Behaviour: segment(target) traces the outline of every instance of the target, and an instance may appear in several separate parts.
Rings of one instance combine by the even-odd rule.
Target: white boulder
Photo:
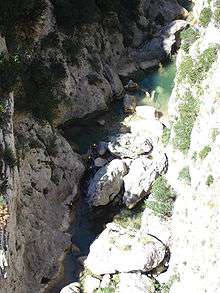
[[[154,237],[146,234],[144,235],[138,232],[123,228],[120,226],[113,223],[107,225],[107,227],[93,243],[90,248],[90,252],[86,261],[85,262],[85,266],[94,274],[100,275],[109,274],[113,274],[117,272],[130,272],[135,271],[148,272],[157,267],[164,259],[166,251],[166,247]]]
[[[127,173],[127,167],[123,160],[115,159],[107,165],[98,170],[98,171],[95,175],[91,180],[88,190],[88,201],[91,206],[99,206],[106,205],[113,200],[116,195],[118,195],[123,185],[123,178]]]
[[[145,275],[143,275],[140,273],[121,273],[120,276],[119,288],[118,293],[126,293],[130,292],[135,293],[152,293],[156,292],[155,290],[154,281]]]

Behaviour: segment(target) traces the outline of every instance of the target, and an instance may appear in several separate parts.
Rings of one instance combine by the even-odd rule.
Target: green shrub
[[[8,147],[6,147],[3,153],[3,158],[5,162],[10,168],[14,168],[17,164],[17,160],[15,155],[12,149]]]
[[[211,131],[211,137],[213,142],[215,142],[216,138],[219,134],[219,130],[217,128],[213,128]]]
[[[211,175],[210,174],[207,178],[206,183],[206,185],[210,187],[213,183],[214,181],[214,177]]]
[[[42,49],[53,48],[55,48],[59,46],[59,41],[58,34],[55,32],[50,32],[48,35],[43,38],[42,37],[41,44]]]
[[[168,183],[166,179],[164,177],[160,176],[155,181],[152,186],[151,192],[153,196],[154,200],[146,200],[145,205],[146,203],[146,208],[147,207],[153,211],[155,215],[161,216],[163,217],[170,216],[172,215],[173,203],[176,196],[175,192],[174,191]]]
[[[170,185],[168,183],[165,177],[161,176],[159,176],[155,181],[152,186],[151,191],[151,192],[154,196],[154,198],[161,201],[171,198],[175,198],[175,193],[172,189]]]
[[[204,147],[199,153],[199,157],[202,161],[206,156],[207,158],[207,156],[211,150],[211,147],[208,145]]]
[[[170,139],[171,131],[169,128],[164,128],[163,131],[162,138],[162,142],[165,146],[166,145],[168,144]]]
[[[181,47],[184,51],[188,52],[189,50],[189,48],[199,37],[200,36],[198,31],[197,31],[193,28],[192,27],[188,27],[188,28],[182,31],[181,34]]]
[[[187,166],[185,167],[180,170],[178,179],[185,182],[185,183],[190,184],[191,182],[191,178],[189,170],[189,167]]]
[[[207,27],[211,19],[212,13],[211,9],[208,7],[206,8],[205,8],[201,11],[199,20],[200,24],[204,27]]]
[[[195,151],[192,156],[192,158],[195,162],[197,159],[197,152]]]
[[[182,82],[182,81],[186,80],[193,85],[197,83],[199,83],[205,78],[207,73],[210,69],[215,61],[216,61],[219,48],[219,45],[216,44],[206,49],[199,57],[197,61],[193,60],[191,56],[186,56],[183,61],[180,65],[178,72],[177,78],[178,82]]]
[[[214,19],[215,24],[220,24],[220,1],[218,1],[216,5],[216,6],[213,17]]]
[[[80,42],[76,40],[72,40],[72,39],[67,38],[63,40],[62,45],[65,52],[67,56],[67,62],[68,62],[72,64],[77,64],[78,62],[78,57],[80,52],[81,46]]]
[[[199,109],[199,105],[196,99],[189,93],[183,97],[181,102],[179,106],[179,115],[178,119],[174,125],[174,129],[175,135],[173,140],[173,144],[176,149],[179,149],[182,153],[186,154],[188,151],[190,147],[191,138],[191,134]]]
[[[114,222],[125,228],[129,228],[127,227],[134,229],[139,230],[141,226],[141,221],[143,210],[141,209],[134,209],[130,210],[126,209],[123,209],[119,214],[114,217]]]
[[[213,45],[208,48],[200,55],[198,63],[196,67],[196,70],[199,70],[202,74],[202,78],[204,78],[206,73],[209,71],[212,66],[212,64],[216,61],[219,48],[220,48],[218,44],[214,45]]]

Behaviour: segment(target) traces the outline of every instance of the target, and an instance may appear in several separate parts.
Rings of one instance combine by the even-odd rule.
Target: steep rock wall
[[[215,1],[196,1],[193,12],[194,36],[188,47],[184,47],[179,53],[177,62],[178,68],[175,87],[169,104],[171,132],[170,143],[168,147],[169,163],[168,178],[173,187],[179,192],[175,204],[172,228],[173,239],[171,253],[170,267],[168,273],[173,284],[170,291],[174,293],[188,292],[209,293],[218,292],[220,282],[218,274],[219,268],[219,210],[220,164],[218,155],[220,144],[219,135],[220,131],[219,118],[220,105],[219,100],[220,89],[218,80],[220,72],[220,52],[219,47],[220,39],[219,21],[216,14],[219,10],[219,4]]]

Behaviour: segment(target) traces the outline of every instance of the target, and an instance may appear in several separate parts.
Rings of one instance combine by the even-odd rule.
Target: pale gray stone
[[[88,201],[91,206],[97,206],[106,205],[114,199],[119,193],[123,185],[123,178],[127,173],[127,169],[126,165],[123,161],[118,159],[115,159],[108,164],[100,169],[90,181],[90,185],[89,185],[87,197],[88,197]]]

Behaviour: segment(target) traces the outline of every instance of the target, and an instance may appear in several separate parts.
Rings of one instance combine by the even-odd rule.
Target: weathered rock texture
[[[199,80],[192,83],[184,76],[180,79],[176,81],[176,85],[171,98],[169,107],[171,120],[175,123],[171,133],[171,144],[168,149],[169,163],[168,178],[172,185],[177,190],[179,195],[176,200],[172,223],[172,233],[173,237],[171,251],[170,269],[168,274],[173,281],[170,292],[174,293],[191,292],[205,293],[203,292],[217,293],[219,290],[220,280],[218,272],[220,270],[219,263],[219,247],[220,243],[219,234],[219,208],[220,200],[219,196],[220,178],[220,166],[219,157],[217,153],[220,146],[220,139],[219,135],[220,131],[219,116],[220,111],[219,94],[220,90],[219,81],[220,68],[219,47],[215,47],[214,58],[208,61],[208,70],[204,62],[197,76]],[[197,65],[201,60],[201,54],[208,48],[212,48],[220,42],[220,32],[217,20],[212,16],[208,19],[206,27],[202,26],[199,20],[200,14],[204,13],[204,8],[211,9],[212,13],[217,11],[216,1],[202,1],[198,0],[195,4],[193,15],[199,34],[199,39],[189,46],[189,54]],[[193,108],[193,98],[199,105],[196,114],[196,118],[191,127],[185,128],[188,133],[189,143],[188,148],[184,155],[178,148],[174,148],[176,135],[175,120],[179,121],[181,113],[181,107],[179,106],[184,97],[190,91],[191,99],[191,105]],[[178,179],[181,170],[187,166],[189,169],[189,174],[192,182],[187,184]],[[181,50],[178,57],[178,70],[177,77],[180,73],[181,67],[186,57],[186,53]],[[201,75],[204,69],[206,74]],[[188,73],[192,67],[187,69]],[[192,108],[187,111],[192,111]]]
[[[56,123],[62,123],[73,117],[78,118],[95,111],[106,110],[113,99],[120,97],[123,92],[123,87],[119,76],[133,72],[140,68],[145,69],[159,64],[161,60],[169,56],[176,41],[176,33],[186,25],[186,21],[177,19],[186,17],[186,10],[179,5],[177,1],[148,1],[144,0],[116,1],[112,3],[95,1],[75,1],[75,5],[71,0],[66,5],[62,5],[57,1],[51,0],[47,9],[46,20],[39,36],[35,51],[46,64],[61,63],[64,67],[66,75],[56,89],[56,94],[59,98],[59,103]],[[55,38],[55,45],[51,39]]]
[[[2,146],[4,151],[5,144],[13,150],[15,149],[13,130],[15,131],[18,166],[11,167],[6,163],[3,172],[3,177],[7,184],[8,182],[6,194],[9,203],[10,219],[7,229],[9,236],[8,251],[7,251],[9,266],[7,273],[7,278],[1,292],[40,292],[46,285],[50,281],[59,273],[62,258],[64,255],[64,249],[71,246],[71,237],[67,232],[70,220],[69,216],[70,204],[77,194],[79,181],[84,169],[84,167],[78,155],[74,154],[68,143],[47,123],[40,124],[31,117],[15,116],[13,125],[10,114],[6,119],[8,127],[3,129],[3,142]],[[8,113],[13,113],[13,95],[7,98],[7,102],[10,108]]]
[[[102,275],[107,274],[112,274],[118,272],[130,272],[135,271],[148,272],[157,267],[162,262],[165,257],[166,249],[162,242],[158,241],[156,238],[146,234],[145,235],[135,231],[131,231],[115,224],[108,224],[107,227],[98,238],[91,246],[89,255],[85,263],[87,268],[94,274]]]
[[[57,70],[51,70],[53,74],[60,74],[59,70],[66,72],[59,82],[54,82],[51,90],[58,100],[58,107],[54,126],[73,118],[82,117],[86,114],[101,110],[106,110],[111,101],[121,95],[123,88],[119,75],[126,75],[130,72],[140,68],[147,68],[158,63],[172,51],[177,31],[185,26],[185,21],[175,21],[186,16],[186,11],[175,1],[166,1],[162,0],[152,1],[119,1],[119,6],[104,8],[93,1],[69,1],[63,6],[59,6],[59,1],[46,0],[47,8],[39,23],[34,28],[30,27],[35,40],[30,43],[34,46],[29,50],[19,45],[17,49],[21,49],[21,59],[26,59],[27,64],[41,60],[42,64]],[[67,142],[47,123],[42,124],[31,116],[26,114],[19,114],[13,117],[13,107],[15,98],[16,105],[22,108],[24,84],[20,87],[20,79],[17,88],[6,99],[6,108],[8,116],[0,130],[1,149],[4,151],[6,147],[10,147],[11,154],[17,154],[17,166],[10,166],[1,158],[1,172],[3,176],[3,182],[7,183],[6,197],[9,203],[10,221],[8,226],[9,238],[8,258],[9,262],[8,277],[0,291],[9,293],[13,292],[20,293],[41,292],[59,271],[61,261],[64,251],[70,244],[70,236],[67,232],[69,219],[68,215],[70,202],[76,197],[79,181],[84,169],[79,157],[72,150]],[[13,53],[14,41],[6,34],[6,42],[9,47],[9,53]],[[31,99],[25,106],[32,109],[32,114],[36,114]],[[35,94],[39,93],[45,80],[40,80]],[[47,87],[41,94],[41,98],[48,95]],[[163,35],[166,31],[168,44]],[[5,41],[1,39],[0,44],[5,46]],[[159,50],[155,57],[154,47]],[[22,32],[22,38],[26,32]],[[26,29],[30,28],[27,23]],[[29,94],[33,94],[30,89]]]

